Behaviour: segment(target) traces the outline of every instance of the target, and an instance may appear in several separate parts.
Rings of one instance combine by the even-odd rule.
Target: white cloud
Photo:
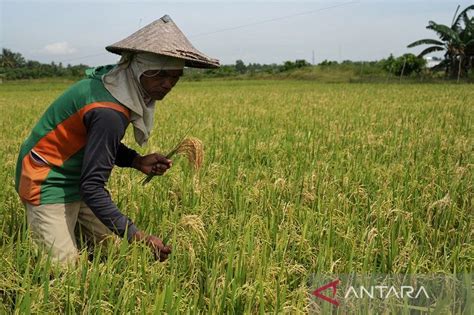
[[[47,54],[54,55],[66,55],[75,53],[77,50],[69,45],[68,42],[58,42],[50,44],[49,44],[45,46],[42,50],[42,52]]]

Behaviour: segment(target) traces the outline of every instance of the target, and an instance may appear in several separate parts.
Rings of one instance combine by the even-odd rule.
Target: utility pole
[[[312,64],[314,67],[315,63],[315,52],[313,49],[312,54]]]

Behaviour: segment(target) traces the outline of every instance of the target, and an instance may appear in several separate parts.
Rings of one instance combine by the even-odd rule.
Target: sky
[[[247,63],[281,63],[287,60],[305,59],[310,62],[318,63],[324,60],[343,60],[366,61],[383,59],[392,54],[396,56],[409,52],[418,53],[423,47],[408,49],[407,44],[422,38],[436,38],[436,33],[426,29],[429,21],[450,25],[458,3],[464,9],[474,1],[448,0],[386,0],[294,1],[225,1],[126,1],[122,0],[70,1],[63,0],[49,1],[8,1],[0,0],[0,48],[7,48],[22,54],[26,59],[67,64],[86,64],[92,66],[117,62],[117,56],[107,52],[104,47],[122,39],[167,13],[199,51],[220,60],[222,64],[231,64],[240,59]]]

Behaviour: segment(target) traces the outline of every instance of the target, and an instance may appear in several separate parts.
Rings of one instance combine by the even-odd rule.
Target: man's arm
[[[136,151],[127,147],[122,143],[120,143],[117,152],[115,160],[115,165],[122,167],[129,167],[134,168],[146,174],[152,173],[156,175],[163,175],[172,165],[172,161],[160,154],[154,153],[144,156],[139,155]]]
[[[139,154],[134,150],[129,148],[122,143],[120,143],[117,152],[115,161],[115,165],[119,166],[120,167],[133,167],[133,161]]]
[[[123,215],[112,201],[108,191],[104,188],[116,160],[116,156],[121,144],[120,142],[125,132],[128,122],[124,115],[112,109],[104,108],[96,108],[85,114],[84,121],[87,131],[87,142],[85,148],[81,177],[80,190],[83,200],[102,223],[119,236],[124,237],[126,230],[129,241],[144,241],[153,250],[156,259],[161,261],[166,260],[171,251],[171,247],[166,245],[158,238],[140,231],[127,217]],[[154,164],[161,160],[154,154],[141,157],[137,154],[131,163],[133,167],[138,166],[146,171],[158,173],[162,170]]]
[[[88,112],[84,117],[84,121],[87,131],[87,142],[85,147],[81,177],[80,190],[83,200],[102,223],[119,236],[124,237],[125,231],[128,230],[127,236],[130,241],[133,236],[138,230],[131,220],[122,214],[114,203],[105,187],[116,159],[116,156],[120,146],[120,142],[125,132],[128,122],[125,116],[121,113],[112,109],[106,108],[97,108]]]

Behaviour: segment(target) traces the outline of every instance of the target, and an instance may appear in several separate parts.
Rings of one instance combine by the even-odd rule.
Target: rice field
[[[108,187],[119,208],[141,228],[162,238],[168,237],[174,251],[166,263],[155,262],[147,247],[122,241],[113,247],[98,247],[91,262],[84,251],[78,268],[59,270],[32,243],[28,236],[24,209],[14,190],[14,168],[19,146],[43,111],[71,82],[21,82],[0,84],[0,158],[2,162],[0,200],[0,313],[90,313],[113,314],[210,313],[308,313],[316,310],[307,280],[314,274],[361,273],[470,273],[473,265],[473,160],[474,90],[471,85],[326,84],[298,81],[208,81],[204,82],[181,82],[157,107],[154,133],[147,147],[136,148],[130,127],[123,142],[142,153],[170,151],[182,137],[184,131],[197,122],[188,135],[203,140],[204,158],[199,173],[190,167],[184,157],[175,156],[172,170],[142,186],[143,175],[134,170],[115,168]]]

